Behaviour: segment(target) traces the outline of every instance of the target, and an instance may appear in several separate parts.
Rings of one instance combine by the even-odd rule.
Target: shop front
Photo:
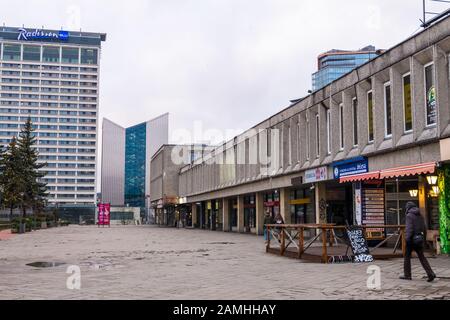
[[[279,190],[275,190],[273,191],[267,192],[263,194],[264,204],[264,212],[274,218],[279,214],[280,214],[280,194]]]
[[[254,194],[250,195],[244,196],[244,232],[247,233],[256,233],[256,196],[257,195]]]
[[[353,183],[355,223],[358,225],[404,225],[406,222],[406,216],[405,207],[407,202],[413,202],[418,206],[424,218],[429,235],[439,233],[439,196],[438,179],[436,167],[436,163],[425,163],[415,165],[386,169],[379,171],[368,172],[345,176],[340,178],[340,183]],[[368,240],[381,240],[390,235],[394,230],[375,229],[367,229],[367,234]],[[433,241],[429,237],[428,240]]]

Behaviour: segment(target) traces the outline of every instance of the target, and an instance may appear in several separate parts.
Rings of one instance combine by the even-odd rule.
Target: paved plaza
[[[265,253],[263,238],[250,235],[206,231],[165,228],[150,226],[131,226],[103,228],[80,226],[71,226],[38,231],[0,241],[0,299],[179,299],[186,300],[209,299],[376,299],[450,299],[450,258],[445,256],[429,260],[440,278],[430,285],[423,279],[425,275],[417,259],[413,260],[413,282],[398,281],[402,266],[402,259],[375,262],[381,269],[381,291],[367,290],[367,268],[371,265],[343,264],[327,265],[306,263]],[[80,266],[81,274],[81,287],[78,291],[68,289],[66,283],[71,274],[65,273],[70,265]],[[26,265],[34,262],[59,262],[65,264],[52,268],[39,268]]]

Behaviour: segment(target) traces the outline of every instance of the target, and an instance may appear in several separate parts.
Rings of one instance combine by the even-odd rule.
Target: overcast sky
[[[251,127],[287,106],[290,99],[304,96],[311,87],[311,74],[317,69],[317,55],[332,48],[357,49],[372,44],[379,48],[388,48],[410,36],[419,28],[422,0],[173,0],[85,1],[15,0],[1,6],[4,23],[8,26],[18,26],[72,29],[107,33],[107,40],[103,46],[101,62],[100,115],[125,126],[137,124],[166,112],[170,113],[171,142],[177,142],[177,129],[193,129],[194,121],[201,121],[204,130],[217,129],[225,135],[228,130],[234,129],[238,132]],[[184,135],[184,143],[190,138]]]

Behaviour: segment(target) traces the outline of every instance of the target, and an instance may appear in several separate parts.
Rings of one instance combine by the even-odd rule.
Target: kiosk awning
[[[411,176],[423,174],[431,174],[435,172],[436,168],[436,162],[430,162],[432,163],[416,164],[418,165],[406,166],[383,170],[380,173],[380,179],[390,178],[394,178],[407,176]]]
[[[374,171],[376,172],[371,172],[362,174],[358,174],[344,177],[340,178],[340,183],[354,182],[361,181],[371,180],[380,178],[380,171]]]

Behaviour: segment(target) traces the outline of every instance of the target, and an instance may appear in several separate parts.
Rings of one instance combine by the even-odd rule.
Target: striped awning
[[[409,166],[406,166],[395,168],[383,170],[380,173],[380,179],[393,178],[408,176],[411,176],[423,174],[431,174],[435,172],[436,168],[436,162],[429,162],[431,163],[426,163]]]
[[[374,171],[376,172],[371,172],[362,174],[358,174],[344,177],[340,178],[340,183],[354,182],[372,180],[381,178],[380,177],[380,171]]]

